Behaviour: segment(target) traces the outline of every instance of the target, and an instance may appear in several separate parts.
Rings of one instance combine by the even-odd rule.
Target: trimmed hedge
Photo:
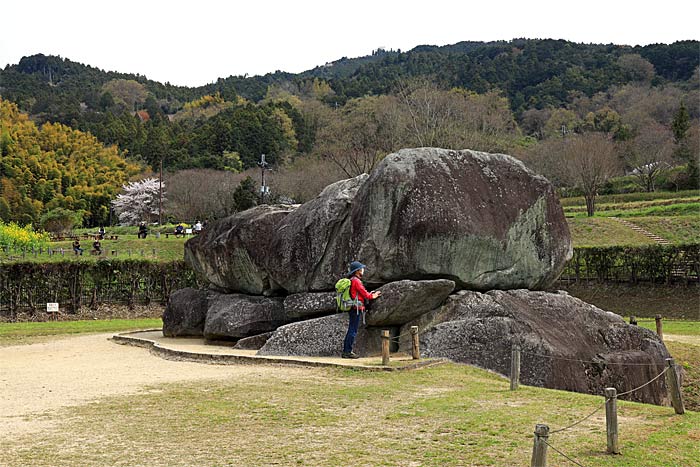
[[[94,307],[104,303],[137,304],[147,304],[154,301],[165,304],[171,292],[182,288],[200,286],[194,272],[183,260],[161,263],[144,260],[130,260],[105,259],[95,262],[82,262],[68,261],[52,263],[37,263],[29,262],[0,265],[0,314],[12,319],[18,311],[40,312],[45,310],[46,302],[58,302],[62,310],[73,312],[84,306]],[[656,245],[636,247],[595,247],[574,249],[573,257],[560,277],[560,281],[641,282],[669,283],[683,281],[687,283],[700,281],[700,244],[666,246]]]
[[[679,281],[690,282],[697,282],[700,278],[700,244],[689,244],[687,245],[655,245],[628,247],[620,246],[575,248],[573,257],[567,264],[560,278],[563,281],[575,281],[588,280],[635,283],[640,282],[670,283]]]
[[[128,260],[101,260],[97,262],[79,262],[69,261],[53,263],[33,263],[29,262],[9,264],[0,266],[0,313],[12,317],[20,310],[33,312],[44,311],[47,302],[58,302],[62,310],[74,312],[84,305],[95,307],[102,303],[145,304],[155,301],[165,304],[171,291],[190,286],[198,286],[193,271],[182,261],[159,263],[143,260]]]

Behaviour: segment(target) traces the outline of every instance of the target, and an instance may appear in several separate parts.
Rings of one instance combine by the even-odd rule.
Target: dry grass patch
[[[548,423],[555,430],[585,416],[603,400],[599,397],[526,387],[511,393],[505,379],[475,368],[450,364],[411,372],[371,373],[348,370],[311,369],[277,375],[273,372],[250,373],[228,380],[152,387],[137,396],[114,397],[47,415],[57,422],[59,429],[0,442],[0,465],[27,466],[192,466],[287,465],[329,466],[397,466],[528,465],[532,446],[531,434],[536,423]],[[606,457],[603,412],[571,430],[552,437],[551,443],[589,466],[619,466],[638,465],[660,446],[675,445],[676,450],[660,449],[657,459],[663,465],[688,465],[700,456],[700,448],[690,435],[697,430],[700,414],[674,417],[672,409],[620,401],[622,457]],[[552,466],[562,460],[552,457]]]

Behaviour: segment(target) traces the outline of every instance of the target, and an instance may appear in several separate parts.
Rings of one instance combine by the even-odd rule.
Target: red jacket
[[[372,295],[366,290],[359,277],[354,276],[351,278],[350,295],[351,299],[359,299],[358,304],[359,305],[355,308],[359,311],[364,311],[365,307],[365,301],[368,301],[372,299]]]

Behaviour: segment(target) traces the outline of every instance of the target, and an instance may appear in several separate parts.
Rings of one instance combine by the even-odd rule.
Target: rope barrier
[[[646,383],[634,389],[618,394],[617,395],[618,398],[636,391],[650,384],[663,375],[668,371],[669,367],[666,367],[661,373]]]
[[[548,441],[543,439],[543,442],[548,446],[571,462],[580,467],[585,467],[584,465],[575,460],[568,456],[564,453],[550,444]]]
[[[582,419],[566,427],[551,431],[550,430],[550,434],[552,434],[564,431],[574,427],[575,426],[590,418],[604,407],[605,407],[605,401],[603,404],[599,406],[592,412],[588,415]]]
[[[537,357],[554,359],[559,360],[598,365],[599,364],[609,365],[628,366],[660,366],[660,363],[627,363],[605,362],[601,362],[589,361],[564,357],[560,357],[529,352],[523,351],[521,349],[521,354],[524,354]]]

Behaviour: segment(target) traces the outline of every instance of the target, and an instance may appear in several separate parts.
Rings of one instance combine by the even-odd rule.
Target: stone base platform
[[[389,366],[382,366],[380,356],[355,359],[343,359],[339,357],[272,356],[257,356],[255,350],[244,350],[234,349],[229,345],[219,342],[212,343],[202,338],[186,338],[182,337],[174,338],[163,337],[162,329],[152,329],[147,330],[121,333],[115,335],[111,338],[115,343],[147,348],[154,354],[169,360],[197,362],[211,364],[266,364],[298,366],[347,368],[370,371],[392,371],[417,369],[446,363],[446,359],[426,359],[414,360],[408,355],[402,353],[392,354]]]

